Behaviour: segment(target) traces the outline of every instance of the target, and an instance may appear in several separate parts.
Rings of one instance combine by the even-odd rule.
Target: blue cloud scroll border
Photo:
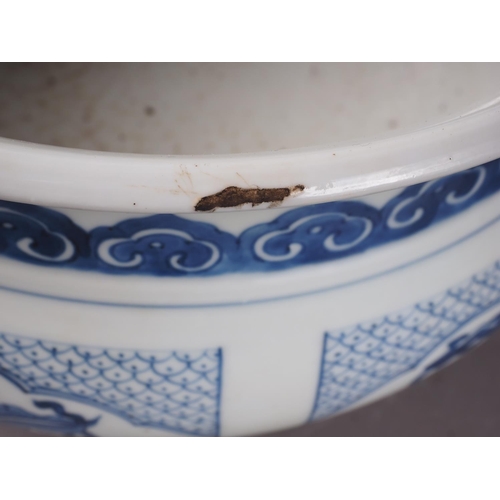
[[[379,208],[358,200],[338,201],[293,209],[266,223],[250,227],[237,236],[220,230],[212,224],[184,219],[176,215],[162,214],[125,220],[113,226],[101,226],[87,232],[62,213],[43,207],[0,200],[0,255],[32,264],[95,271],[112,274],[137,274],[161,276],[208,276],[240,272],[262,272],[288,269],[304,265],[341,259],[409,236],[463,211],[500,190],[500,159],[488,163],[439,179],[408,187]]]

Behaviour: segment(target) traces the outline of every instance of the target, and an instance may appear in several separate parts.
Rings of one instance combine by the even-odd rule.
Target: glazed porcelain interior
[[[500,84],[500,64],[421,64],[262,63],[248,64],[216,63],[112,64],[69,63],[65,64],[9,64],[0,66],[0,136],[45,144],[93,150],[133,153],[188,154],[242,153],[361,141],[369,137],[397,134],[447,121],[469,112],[497,97]]]

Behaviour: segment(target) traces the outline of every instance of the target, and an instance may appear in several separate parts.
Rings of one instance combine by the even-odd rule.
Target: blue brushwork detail
[[[34,406],[43,410],[47,409],[52,412],[41,414],[31,412],[17,406],[6,404],[0,404],[0,423],[25,427],[35,430],[66,435],[81,436],[93,436],[88,430],[88,428],[96,425],[101,417],[88,420],[77,414],[66,412],[64,406],[56,402],[48,401],[33,401]]]
[[[72,222],[68,217],[53,210],[37,206],[12,202],[0,201],[0,254],[22,261],[38,264],[57,266],[74,266],[83,259],[88,259],[90,255],[90,250],[88,246],[88,236],[85,231]]]
[[[176,276],[195,274],[200,275],[216,268],[224,269],[232,266],[230,259],[237,254],[236,240],[232,235],[220,231],[213,225],[184,219],[174,215],[156,215],[147,217],[127,220],[113,227],[100,227],[90,232],[89,242],[94,258],[80,263],[84,268],[93,269],[97,266],[99,270],[112,273],[140,273]]]
[[[186,434],[210,436],[219,434],[219,421],[222,355],[221,349],[182,351],[140,351],[77,346],[11,335],[2,333],[0,337],[0,374],[26,393],[69,399],[90,405],[124,418],[133,425],[149,427]]]
[[[448,344],[448,351],[442,356],[426,367],[422,375],[417,381],[430,375],[436,371],[444,367],[454,361],[468,351],[485,341],[493,333],[500,328],[500,315],[498,315],[483,326],[475,333],[470,333],[462,335]]]
[[[500,261],[497,261],[493,266],[445,292],[399,312],[379,318],[373,321],[338,330],[325,333],[323,348],[319,382],[311,419],[325,418],[345,409],[404,374],[418,367],[432,352],[455,334],[472,320],[500,306]],[[488,323],[484,328],[489,328],[493,325]]]
[[[143,274],[159,276],[208,276],[239,272],[263,272],[289,269],[298,266],[340,259],[407,237],[463,211],[481,200],[500,191],[500,159],[436,180],[408,187],[379,209],[360,200],[340,201],[308,206],[290,210],[271,221],[248,228],[238,236],[220,230],[212,224],[184,219],[175,215],[156,215],[125,220],[113,226],[102,226],[86,232],[62,214],[45,208],[10,202],[0,202],[0,254],[29,263],[119,274]]]

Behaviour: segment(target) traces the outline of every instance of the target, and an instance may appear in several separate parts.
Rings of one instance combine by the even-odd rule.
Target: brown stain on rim
[[[218,208],[226,208],[237,207],[249,203],[253,206],[264,203],[278,204],[293,193],[302,191],[306,188],[301,183],[293,187],[277,188],[251,188],[245,189],[234,186],[228,187],[217,193],[201,198],[195,206],[195,211],[212,211]]]

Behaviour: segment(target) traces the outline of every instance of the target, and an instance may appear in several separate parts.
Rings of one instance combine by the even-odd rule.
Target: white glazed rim
[[[42,145],[0,138],[0,199],[52,207],[134,213],[192,213],[201,197],[217,193],[230,186],[245,188],[279,188],[303,185],[305,190],[295,192],[283,201],[282,206],[289,207],[321,203],[360,196],[415,184],[454,173],[500,157],[500,97],[468,114],[447,122],[410,133],[353,145],[330,146],[249,154],[177,156],[106,153]],[[267,208],[270,204],[248,205],[222,210],[242,210]]]

